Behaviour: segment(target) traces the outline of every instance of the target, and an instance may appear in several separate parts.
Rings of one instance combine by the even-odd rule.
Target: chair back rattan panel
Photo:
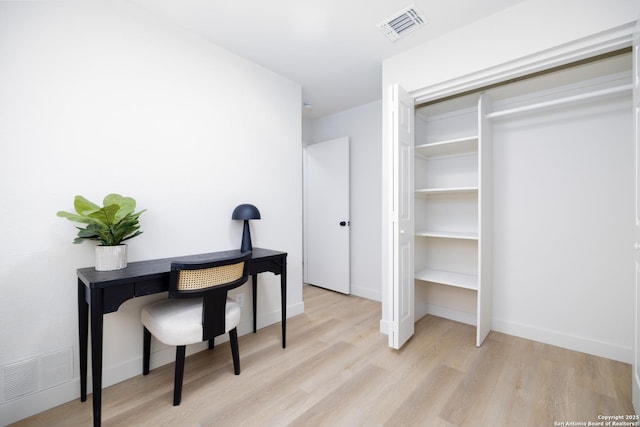
[[[239,279],[243,276],[244,268],[244,262],[234,264],[195,270],[180,270],[177,285],[177,291],[195,290],[199,290],[217,286],[229,283]]]

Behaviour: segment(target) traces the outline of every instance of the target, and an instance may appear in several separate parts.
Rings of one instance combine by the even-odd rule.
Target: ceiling
[[[127,0],[142,8],[190,31],[197,33],[208,40],[302,85],[302,101],[312,106],[303,110],[305,117],[316,118],[381,99],[382,61],[422,43],[516,4],[523,0],[364,0],[170,0]],[[394,42],[389,41],[377,27],[384,20],[412,4],[426,19],[426,25]]]

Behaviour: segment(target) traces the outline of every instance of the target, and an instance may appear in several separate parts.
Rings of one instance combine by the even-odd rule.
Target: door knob
[[[350,223],[349,221],[348,221],[342,221],[338,224],[343,227],[351,224]]]

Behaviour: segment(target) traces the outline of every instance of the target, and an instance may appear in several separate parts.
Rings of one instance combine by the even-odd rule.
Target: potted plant
[[[88,240],[94,240],[100,242],[96,249],[96,270],[103,271],[114,270],[125,268],[127,264],[126,246],[123,242],[141,234],[139,223],[139,217],[145,210],[135,212],[136,202],[132,197],[124,197],[118,194],[109,194],[104,198],[102,207],[77,194],[73,202],[76,213],[60,211],[56,215],[77,223],[88,224],[84,228],[76,227],[79,231],[73,243],[78,244]]]

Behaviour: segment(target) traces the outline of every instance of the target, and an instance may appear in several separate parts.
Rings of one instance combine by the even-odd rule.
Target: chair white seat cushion
[[[203,329],[202,325],[203,309],[202,298],[189,298],[187,299],[166,299],[143,307],[141,314],[141,322],[158,340],[168,345],[179,346],[203,342]],[[240,306],[233,300],[227,297],[225,316],[225,333],[239,325],[241,314]]]

